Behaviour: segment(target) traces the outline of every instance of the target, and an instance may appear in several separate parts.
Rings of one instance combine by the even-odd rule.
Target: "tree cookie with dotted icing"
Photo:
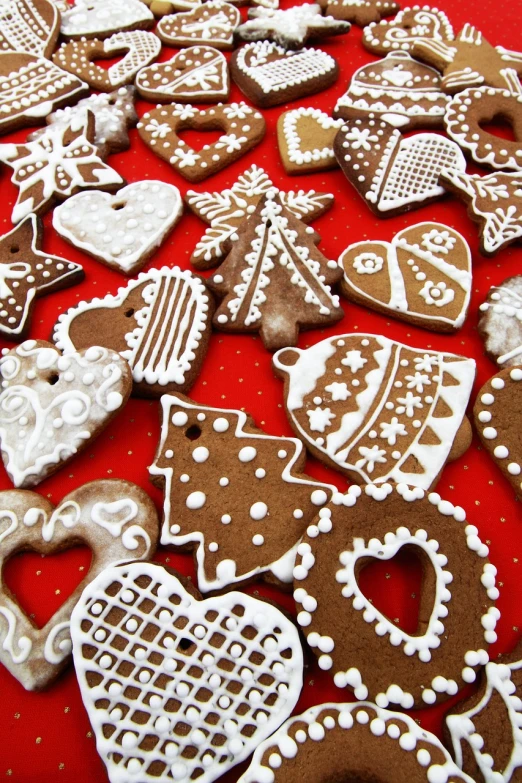
[[[505,477],[511,484],[517,496],[522,497],[522,438],[518,420],[522,406],[522,366],[508,366],[488,381],[480,390],[476,399],[473,411],[475,426],[483,446]]]
[[[450,227],[436,223],[420,223],[400,231],[390,242],[378,241],[363,241],[349,246],[339,258],[339,264],[344,273],[340,289],[342,294],[350,301],[427,329],[440,332],[453,332],[462,326],[467,316],[472,286],[471,251],[463,236]]]
[[[467,522],[465,510],[442,499],[437,493],[426,494],[419,488],[385,483],[380,485],[352,486],[346,495],[336,495],[328,507],[322,508],[298,546],[294,576],[294,595],[299,611],[297,618],[322,669],[331,673],[339,688],[351,687],[357,699],[370,699],[383,709],[393,704],[406,709],[425,707],[446,700],[468,684],[475,682],[478,670],[488,662],[488,646],[497,640],[495,628],[501,613],[494,605],[499,593],[496,584],[497,568],[488,561],[488,547],[479,539],[477,527]],[[422,568],[422,581],[416,633],[408,633],[372,604],[360,588],[358,580],[362,569],[370,561],[390,561],[401,551],[415,555]]]
[[[327,37],[340,35],[349,32],[351,25],[347,22],[327,15],[323,16],[321,6],[317,4],[306,3],[296,6],[285,9],[274,9],[261,7],[249,10],[248,19],[237,27],[234,33],[234,38],[238,41],[252,41],[269,40],[286,49],[301,49],[309,39],[321,39]]]
[[[368,25],[363,31],[362,43],[365,48],[373,54],[383,56],[392,51],[400,51],[411,52],[415,44],[420,41],[436,42],[434,43],[453,41],[454,35],[453,28],[444,12],[435,8],[417,5],[402,9],[392,21],[382,21]]]
[[[319,4],[326,15],[364,27],[368,24],[378,22],[384,17],[395,13],[400,10],[400,5],[394,0],[319,0]]]
[[[58,8],[49,0],[9,0],[0,6],[0,51],[24,52],[42,57],[49,58],[54,50],[60,29],[60,14]]]
[[[178,187],[160,181],[146,180],[128,185],[113,195],[99,191],[85,192],[73,196],[56,209],[53,214],[53,226],[58,233],[71,244],[87,253],[108,266],[128,275],[137,273],[162,244],[182,216],[183,204]]]
[[[4,349],[0,363],[1,390],[0,395],[0,446],[3,462],[10,479],[15,486],[23,488],[35,486],[59,469],[94,440],[127,403],[132,387],[132,378],[128,363],[116,353],[96,345],[85,350],[62,355],[52,344],[38,340],[28,340],[11,350]]]
[[[380,217],[391,217],[429,204],[445,195],[446,191],[439,181],[440,172],[465,173],[466,161],[460,147],[453,141],[435,133],[419,133],[405,138],[398,129],[381,119],[375,118],[370,114],[368,118],[350,119],[339,130],[334,142],[334,152],[343,172],[372,212]]]
[[[234,31],[241,22],[240,12],[230,3],[219,0],[209,0],[188,11],[163,17],[158,24],[157,33],[161,40],[167,45],[176,47],[193,46],[199,44],[209,46],[222,50],[232,50],[234,43]]]
[[[284,349],[275,354],[273,364],[277,375],[284,379],[287,416],[294,431],[311,453],[326,464],[347,475],[356,483],[401,482],[427,490],[436,482],[446,462],[456,459],[466,451],[471,442],[471,428],[465,414],[475,375],[475,360],[448,353],[412,348],[382,336],[356,333],[328,338],[307,349]]]
[[[369,702],[324,704],[312,707],[302,714],[289,719],[274,735],[266,740],[256,749],[251,764],[238,783],[294,783],[298,780],[304,783],[316,783],[320,781],[385,781],[389,783],[472,783],[472,779],[460,771],[435,735],[423,729],[408,715],[382,709]]]
[[[19,606],[14,595],[2,584],[0,588],[0,661],[27,690],[38,691],[50,685],[70,661],[72,646],[70,638],[70,615],[86,584],[107,567],[119,561],[152,557],[156,548],[159,529],[157,514],[153,503],[142,489],[128,481],[114,479],[89,482],[69,494],[56,507],[43,496],[27,490],[7,490],[0,493],[0,571],[10,558],[21,552],[32,551],[44,556],[54,554],[82,544],[92,551],[92,562],[85,578],[42,628],[38,628]]]
[[[85,38],[105,38],[117,32],[151,28],[155,22],[153,13],[139,0],[75,0],[75,4],[62,14],[60,34],[65,40]]]
[[[221,52],[210,46],[196,46],[187,48],[177,53],[169,60],[141,69],[136,79],[136,86],[140,95],[148,100],[160,103],[184,102],[216,103],[229,97],[230,81],[227,61]]]
[[[262,199],[239,233],[238,239],[218,270],[206,283],[221,301],[213,318],[213,327],[228,333],[259,333],[266,349],[272,351],[287,346],[296,345],[300,330],[332,325],[345,317],[338,296],[332,292],[332,287],[343,275],[335,261],[327,259],[316,246],[320,239],[313,228],[306,226],[285,207],[275,190],[271,190]]]
[[[334,111],[334,116],[346,120],[372,116],[380,118],[394,127],[409,130],[416,128],[442,127],[446,108],[450,98],[441,89],[441,78],[437,71],[411,57],[408,53],[400,50],[389,53],[384,59],[363,66],[354,73],[346,93],[338,99]]]
[[[506,279],[500,285],[491,287],[486,300],[479,308],[481,313],[478,326],[487,355],[502,368],[522,364],[522,276],[518,275]]]
[[[298,631],[292,622],[274,605],[237,591],[203,601],[190,582],[158,564],[134,562],[106,568],[84,591],[72,615],[71,632],[75,667],[81,692],[96,739],[97,748],[112,783],[136,779],[147,783],[176,781],[210,783],[243,760],[291,714],[302,688],[303,660]]]
[[[167,162],[181,175],[190,182],[198,182],[218,172],[245,154],[263,140],[266,129],[266,124],[262,114],[241,101],[240,103],[220,104],[213,108],[201,110],[191,105],[173,104],[157,108],[143,115],[138,125],[139,135],[155,154]],[[215,143],[204,145],[198,152],[178,136],[178,132],[187,129],[200,131],[211,130],[223,131]]]
[[[333,149],[333,144],[337,131],[343,124],[342,120],[333,119],[327,114],[318,109],[302,107],[283,112],[279,117],[277,124],[278,143],[281,159],[286,172],[290,174],[298,174],[333,168],[338,166]]]
[[[520,779],[522,763],[522,735],[521,731],[522,715],[522,646],[520,642],[513,651],[487,663],[481,681],[480,688],[476,693],[453,708],[447,716],[444,733],[446,744],[451,751],[458,766],[471,776],[473,780],[489,783],[515,783]]]
[[[25,339],[30,327],[32,312],[37,298],[69,286],[81,281],[85,275],[80,265],[42,251],[43,235],[43,224],[36,215],[31,214],[10,232],[0,237],[0,335],[11,341],[21,341]]]
[[[164,395],[161,400],[163,418],[160,441],[153,464],[149,469],[151,480],[165,492],[162,544],[194,550],[199,590],[204,593],[221,591],[260,578],[288,589],[291,584],[297,543],[319,508],[328,502],[336,488],[312,479],[303,472],[306,454],[298,439],[271,436],[258,429],[249,415],[239,410],[213,408],[197,404],[183,397]]]
[[[156,398],[169,391],[187,392],[196,380],[208,348],[214,304],[211,295],[203,282],[189,271],[174,267],[163,267],[143,272],[114,295],[81,302],[59,317],[54,330],[54,341],[66,353],[100,343],[113,351],[118,351],[131,367],[134,384],[134,395]]]
[[[325,90],[337,81],[339,68],[336,60],[324,51],[312,48],[301,49],[297,51],[289,50],[269,41],[258,41],[247,44],[232,54],[230,62],[231,73],[234,81],[242,92],[257,106],[265,108],[282,104]]]

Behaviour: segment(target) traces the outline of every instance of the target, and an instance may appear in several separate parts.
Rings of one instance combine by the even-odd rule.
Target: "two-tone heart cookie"
[[[0,586],[0,661],[27,690],[40,690],[50,684],[67,665],[71,656],[70,615],[86,584],[107,567],[119,561],[130,559],[137,560],[152,557],[156,548],[159,528],[155,506],[143,490],[128,481],[113,479],[90,482],[71,492],[55,507],[44,497],[28,490],[7,490],[0,493],[0,574],[5,563],[19,552],[32,551],[44,556],[60,552],[80,544],[87,546],[93,554],[88,574],[43,627],[39,629],[18,605],[16,598],[2,582]]]
[[[170,46],[179,47],[193,46],[198,44],[210,46],[222,50],[229,50],[233,48],[234,36],[234,31],[241,22],[241,15],[235,6],[221,0],[209,0],[188,11],[163,17],[158,24],[157,34],[163,42]]]
[[[229,97],[230,83],[227,62],[223,54],[210,46],[196,46],[187,48],[176,54],[168,61],[157,63],[141,69],[136,78],[136,86],[140,94],[148,100],[161,103],[181,102],[216,103]]]
[[[411,226],[395,235],[391,242],[377,241],[365,241],[350,245],[342,254],[339,263],[345,275],[341,283],[341,293],[351,301],[394,317],[434,331],[453,332],[463,325],[469,307],[472,279],[470,249],[465,239],[453,229],[441,224],[428,222]]]
[[[283,164],[287,173],[292,174],[306,173],[312,171],[334,168],[338,165],[333,150],[333,145],[338,129],[343,125],[343,121],[333,119],[327,114],[318,109],[301,107],[283,113],[278,117],[277,128],[279,150]]]
[[[22,52],[47,58],[52,55],[60,30],[60,13],[55,4],[49,0],[10,0],[0,5],[0,51]]]

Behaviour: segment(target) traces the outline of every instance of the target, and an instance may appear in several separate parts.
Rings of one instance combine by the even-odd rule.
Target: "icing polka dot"
[[[265,518],[268,513],[268,507],[263,501],[258,501],[251,506],[250,511],[250,517],[254,520],[259,521]]]

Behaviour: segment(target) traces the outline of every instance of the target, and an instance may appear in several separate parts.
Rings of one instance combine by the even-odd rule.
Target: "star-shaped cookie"
[[[10,232],[0,237],[0,335],[10,340],[19,341],[24,339],[29,328],[31,315],[36,298],[56,290],[67,287],[81,280],[84,276],[83,267],[59,257],[48,255],[41,250],[43,228],[41,220],[35,215],[31,214]]]
[[[349,32],[351,25],[347,22],[322,15],[320,4],[305,4],[300,6],[294,6],[286,10],[265,8],[250,9],[248,13],[248,21],[236,28],[234,36],[237,40],[249,41],[270,40],[287,49],[300,49],[309,38],[320,38]]]
[[[231,187],[218,192],[200,192],[189,190],[185,197],[186,203],[192,211],[208,224],[208,228],[194,250],[190,262],[199,270],[208,269],[218,265],[228,254],[237,231],[244,220],[255,211],[256,206],[264,194],[275,187],[264,170],[254,164],[241,175]],[[327,211],[333,205],[333,195],[319,192],[298,190],[285,192],[279,190],[279,195],[285,207],[303,222],[309,223]]]
[[[125,180],[115,171],[101,160],[97,147],[93,144],[95,136],[95,116],[90,110],[81,115],[74,117],[66,127],[49,127],[47,133],[38,139],[21,144],[9,143],[0,145],[0,161],[10,166],[13,170],[12,181],[19,189],[18,199],[13,209],[12,218],[14,224],[33,212],[39,214],[49,209],[55,201],[64,199],[83,189],[95,188],[103,190],[113,191],[125,184]]]

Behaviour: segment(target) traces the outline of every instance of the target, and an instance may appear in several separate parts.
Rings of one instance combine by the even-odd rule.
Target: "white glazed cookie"
[[[479,537],[477,527],[467,522],[465,510],[441,499],[440,495],[402,484],[385,484],[351,487],[346,495],[336,495],[328,507],[321,509],[298,546],[294,576],[294,597],[298,606],[297,619],[322,669],[331,673],[338,688],[349,687],[359,699],[372,699],[382,709],[394,704],[405,709],[423,707],[444,701],[475,680],[482,666],[488,662],[488,646],[497,640],[495,628],[501,614],[495,606],[499,593],[496,583],[497,569],[487,559],[489,550]],[[371,560],[387,563],[402,551],[414,553],[422,568],[418,624],[414,633],[407,632],[372,604],[360,588],[358,578],[362,568]]]
[[[137,29],[148,29],[154,25],[154,16],[144,3],[139,0],[75,0],[74,5],[70,7],[68,11],[62,12],[61,27],[60,33],[65,39],[92,38],[104,38],[118,32]]]
[[[233,48],[234,31],[241,22],[240,12],[230,3],[219,0],[209,0],[188,11],[163,17],[158,24],[157,33],[163,42],[170,46],[181,47],[203,44],[217,49],[228,50]]]
[[[301,49],[309,38],[322,38],[349,32],[351,24],[328,15],[322,16],[321,5],[307,3],[298,6],[293,6],[284,10],[280,9],[258,8],[249,10],[247,21],[237,27],[234,34],[236,40],[251,41],[270,40],[286,49]]]
[[[307,349],[283,349],[274,355],[274,369],[285,381],[286,410],[291,426],[314,456],[347,475],[357,483],[403,482],[426,490],[435,483],[447,460],[455,459],[467,449],[471,440],[471,431],[465,414],[475,375],[475,360],[447,353],[412,348],[382,336],[356,333],[328,338]]]
[[[472,779],[460,771],[435,735],[422,729],[409,715],[382,709],[369,702],[324,704],[312,707],[302,714],[289,719],[279,730],[256,749],[249,767],[238,783],[307,783],[331,780],[385,780],[390,783],[471,783]]]
[[[291,583],[297,543],[319,507],[327,503],[336,488],[313,480],[303,472],[306,452],[298,439],[269,436],[257,428],[249,415],[239,410],[214,408],[197,404],[183,397],[164,395],[161,400],[163,418],[160,442],[150,472],[152,481],[165,491],[162,544],[193,549],[199,589],[204,593],[218,591],[262,577],[281,586]]]
[[[66,353],[99,342],[111,349],[118,350],[131,367],[134,383],[134,394],[157,397],[169,391],[188,391],[196,379],[208,348],[214,306],[212,298],[203,282],[186,269],[161,267],[144,272],[119,290],[117,294],[82,302],[60,315],[54,331],[54,340]]]
[[[290,174],[296,174],[332,168],[338,166],[333,149],[333,144],[337,131],[343,124],[343,120],[332,119],[329,115],[319,109],[301,107],[283,113],[278,117],[277,129],[279,150],[286,172]]]
[[[136,86],[140,94],[148,100],[160,103],[182,102],[215,103],[228,98],[230,87],[230,82],[227,62],[223,54],[210,46],[196,46],[187,48],[176,54],[169,60],[154,64],[149,67],[141,69],[136,79]]]
[[[239,592],[203,600],[186,579],[182,581],[159,564],[133,562],[106,569],[85,590],[72,615],[71,627],[74,661],[82,696],[96,737],[97,749],[107,767],[110,783],[136,778],[144,783],[168,783],[172,781],[210,783],[244,759],[292,713],[302,687],[303,659],[297,628],[276,606]]]
[[[15,487],[33,487],[58,470],[81,450],[93,442],[95,438],[123,408],[130,396],[132,381],[129,365],[118,354],[98,346],[64,356],[52,345],[44,341],[28,340],[12,350],[4,349],[0,361],[0,373],[2,388],[0,395],[0,447],[5,468]]]
[[[492,287],[488,293],[487,300],[479,307],[481,314],[478,326],[488,356],[502,368],[522,364],[522,276],[519,275],[505,279],[500,285]]]
[[[5,0],[0,7],[0,51],[10,51],[23,52],[44,57],[50,57],[54,49],[60,28],[60,14],[57,7],[49,0]]]
[[[7,490],[0,493],[0,568],[17,553],[29,550],[45,555],[60,552],[80,543],[89,547],[92,553],[91,565],[85,578],[42,628],[36,627],[19,606],[7,588],[0,585],[0,661],[27,690],[41,690],[50,684],[69,662],[72,648],[70,637],[70,615],[86,584],[93,579],[105,568],[121,560],[150,558],[154,553],[158,537],[158,519],[154,505],[144,491],[134,484],[120,479],[95,481],[85,484],[65,497],[56,508],[44,497],[26,490]]]
[[[72,197],[54,210],[53,217],[53,228],[70,243],[109,266],[128,275],[137,273],[161,245],[182,216],[183,204],[178,188],[168,183],[152,180],[131,183],[113,195],[98,191],[80,193]]]

